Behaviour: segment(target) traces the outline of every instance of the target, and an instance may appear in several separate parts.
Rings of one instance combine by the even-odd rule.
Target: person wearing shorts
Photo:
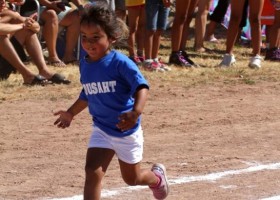
[[[146,0],[145,9],[146,16],[147,22],[146,20],[145,43],[145,54],[144,69],[146,69],[150,71],[166,71],[171,70],[159,60],[158,55],[159,47],[161,39],[162,32],[166,29],[168,17],[170,9],[168,5],[165,5],[163,1],[161,0]]]
[[[79,21],[80,15],[83,9],[83,6],[79,0],[73,0],[73,3],[78,9],[71,8],[70,4],[67,5],[63,2],[44,0],[38,0],[40,4],[38,16],[39,21],[42,26],[42,35],[44,40],[45,40],[48,52],[48,64],[59,67],[63,67],[67,64],[76,62],[76,56],[74,55],[74,51],[76,47],[79,35]],[[56,47],[57,38],[60,32],[63,28],[67,28],[65,40],[65,49],[62,56],[61,54],[59,57]],[[30,13],[30,8],[34,6],[36,10],[36,6],[33,1],[27,0],[25,4],[21,7],[21,12],[25,12],[25,16]]]
[[[61,128],[65,128],[69,127],[74,117],[83,110],[87,108],[93,120],[93,129],[87,151],[85,169],[84,200],[101,199],[102,182],[105,177],[106,172],[114,156],[117,156],[121,174],[124,182],[131,186],[141,185],[148,186],[152,191],[155,199],[165,199],[169,193],[169,186],[164,165],[157,163],[153,165],[151,170],[147,169],[142,169],[141,164],[143,149],[143,133],[141,123],[141,118],[147,98],[149,89],[148,83],[138,67],[127,56],[120,52],[113,49],[113,44],[126,35],[127,29],[123,24],[123,22],[115,17],[115,13],[105,4],[92,4],[85,7],[85,11],[81,18],[80,26],[81,36],[81,43],[87,54],[80,62],[80,81],[82,85],[80,94],[76,101],[66,110],[61,110],[53,114],[59,116],[54,124]]]
[[[144,60],[144,45],[145,25],[145,0],[125,0],[125,4],[128,12],[128,23],[129,29],[128,46],[129,58],[134,61],[137,65],[141,64]],[[136,51],[135,49],[135,45],[137,49]]]

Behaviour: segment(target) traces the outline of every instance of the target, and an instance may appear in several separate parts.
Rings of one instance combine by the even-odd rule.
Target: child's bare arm
[[[54,125],[56,125],[60,128],[65,128],[69,127],[75,115],[79,114],[79,113],[87,107],[88,103],[89,102],[79,99],[66,111],[61,110],[54,113],[54,115],[59,115],[59,117],[54,123]]]
[[[136,124],[137,120],[142,113],[144,109],[145,104],[148,96],[148,89],[146,87],[139,89],[135,94],[134,99],[135,97],[135,101],[134,106],[132,111],[124,113],[119,116],[119,120],[120,120],[117,126],[121,131],[125,131],[131,129]]]

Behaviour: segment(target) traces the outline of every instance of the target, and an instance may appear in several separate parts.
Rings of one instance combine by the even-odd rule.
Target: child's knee
[[[85,168],[86,180],[92,182],[92,181],[97,182],[101,182],[102,179],[104,175],[104,173],[103,173],[101,168],[92,168],[91,166],[87,166],[86,164]]]

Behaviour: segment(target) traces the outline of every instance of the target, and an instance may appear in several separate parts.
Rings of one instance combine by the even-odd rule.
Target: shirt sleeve
[[[87,95],[85,93],[84,89],[82,89],[79,96],[79,99],[86,101],[88,101]]]
[[[119,70],[121,74],[129,84],[131,88],[131,93],[134,94],[137,90],[139,86],[143,87],[143,86],[149,89],[149,85],[147,81],[144,77],[142,73],[140,71],[138,67],[131,61],[132,62],[127,62],[123,63],[123,64],[120,68],[120,70]]]

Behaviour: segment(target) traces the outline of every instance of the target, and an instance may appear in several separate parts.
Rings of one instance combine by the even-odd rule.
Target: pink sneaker
[[[144,62],[144,66],[143,64],[144,69],[150,71],[162,72],[166,71],[162,68],[161,69],[161,65],[159,63],[152,61],[154,62]]]
[[[164,166],[165,165],[159,164],[154,164],[151,169],[154,174],[158,177],[159,177],[160,181],[159,185],[156,187],[151,187],[150,185],[150,188],[152,191],[155,198],[156,199],[161,200],[165,199],[168,195],[169,191],[169,186],[168,181],[166,175],[166,170]]]

